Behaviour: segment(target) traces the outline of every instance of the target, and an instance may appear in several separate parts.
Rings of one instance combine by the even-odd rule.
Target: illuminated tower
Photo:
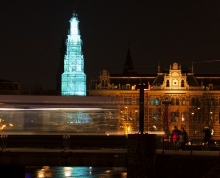
[[[64,71],[61,77],[61,95],[64,96],[85,96],[86,94],[86,76],[84,72],[84,60],[82,52],[82,41],[80,36],[79,25],[79,21],[76,13],[72,13],[74,14],[70,20],[70,29],[66,43],[66,52],[64,58]]]

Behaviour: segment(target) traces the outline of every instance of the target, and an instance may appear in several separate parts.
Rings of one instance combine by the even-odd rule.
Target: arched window
[[[169,87],[169,80],[167,80],[166,83],[166,87]]]
[[[156,100],[156,104],[155,102],[156,106],[160,105],[159,99],[157,97]]]
[[[181,80],[181,87],[184,87],[184,80]]]
[[[155,101],[153,97],[151,100],[151,105],[154,105]]]
[[[175,99],[173,98],[171,98],[171,105],[175,105]]]
[[[185,98],[182,98],[182,105],[186,105],[186,102]]]
[[[102,83],[101,86],[104,87],[105,85],[105,83],[103,79],[101,82]]]
[[[102,80],[102,88],[106,88],[108,85],[107,80]]]
[[[176,98],[176,105],[179,105],[179,98]]]

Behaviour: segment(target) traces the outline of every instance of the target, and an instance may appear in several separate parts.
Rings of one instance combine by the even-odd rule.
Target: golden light
[[[47,177],[48,178],[52,178],[53,176],[52,177],[52,172],[49,166],[44,166],[39,170],[37,172],[37,178],[43,178]]]
[[[9,126],[11,127],[15,126],[11,123],[9,123]]]
[[[3,124],[0,128],[2,131],[6,126],[6,124]]]

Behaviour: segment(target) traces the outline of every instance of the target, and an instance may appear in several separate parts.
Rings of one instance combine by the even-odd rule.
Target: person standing
[[[172,139],[175,151],[179,146],[179,141],[180,137],[179,137],[181,132],[179,131],[181,130],[178,130],[177,126],[174,126],[174,130],[172,132]]]
[[[182,150],[186,149],[185,148],[185,146],[188,141],[188,135],[185,129],[183,128],[185,127],[182,127],[181,132],[181,140],[180,145]]]

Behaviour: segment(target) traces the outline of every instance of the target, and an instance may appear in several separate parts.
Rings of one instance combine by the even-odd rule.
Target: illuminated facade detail
[[[130,131],[132,133],[136,132],[139,127],[139,102],[139,91],[128,87],[136,85],[141,82],[146,84],[149,83],[149,89],[144,92],[145,100],[144,109],[145,131],[166,131],[171,133],[175,125],[179,128],[184,127],[191,139],[201,139],[204,135],[203,128],[207,127],[214,130],[213,139],[220,140],[220,131],[219,133],[220,124],[220,74],[216,75],[194,75],[193,70],[189,70],[185,68],[181,69],[181,67],[178,63],[174,62],[168,70],[161,70],[159,66],[157,74],[132,74],[128,73],[118,74],[110,74],[106,70],[101,72],[98,80],[91,84],[88,93],[91,96],[110,96],[119,102],[118,106],[121,111],[120,125],[122,129],[129,125]],[[109,88],[101,87],[104,79],[107,83],[104,84]],[[131,120],[127,119],[127,115],[133,119]],[[107,76],[102,73],[108,74]]]
[[[188,89],[189,87],[187,80],[187,76],[186,75],[182,75],[181,67],[178,63],[174,62],[172,66],[170,66],[169,74],[165,76],[164,77],[164,83],[160,86],[164,88],[161,89],[172,89],[170,90],[176,89],[174,90],[178,89],[179,90],[184,89]]]
[[[79,25],[79,21],[76,13],[75,12],[70,20],[70,31],[68,35],[68,38],[66,42],[66,53],[64,57],[64,71],[61,77],[61,95],[64,96],[86,96],[86,76],[84,72],[84,58],[82,52],[82,41],[80,36]]]

